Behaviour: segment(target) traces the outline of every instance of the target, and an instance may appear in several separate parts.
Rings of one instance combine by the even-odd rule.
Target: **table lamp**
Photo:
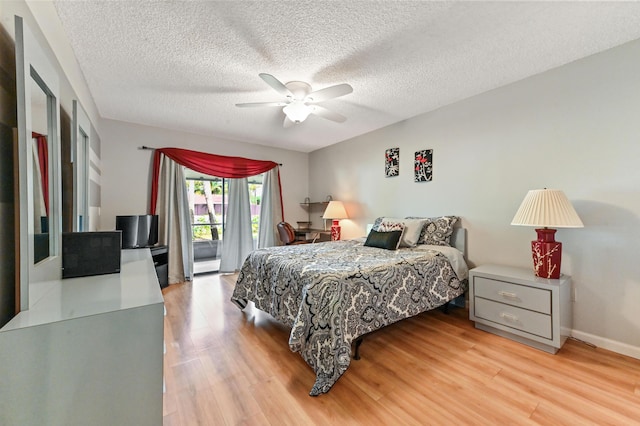
[[[346,211],[342,202],[340,201],[330,201],[323,215],[323,219],[332,219],[331,234],[331,240],[334,241],[340,240],[341,228],[339,224],[339,220],[348,218]]]
[[[546,189],[529,190],[513,219],[510,225],[531,226],[539,227],[537,231],[537,239],[531,242],[534,271],[536,276],[551,279],[558,279],[560,275],[562,247],[562,243],[555,241],[554,236],[557,227],[578,228],[585,226],[562,190]]]

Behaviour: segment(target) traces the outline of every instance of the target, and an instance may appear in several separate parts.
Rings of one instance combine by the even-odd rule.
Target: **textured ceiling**
[[[640,37],[640,2],[478,2],[374,1],[81,1],[53,0],[55,6],[100,113],[105,118],[307,152],[392,124],[547,70]],[[337,123],[312,115],[303,123],[284,129],[282,108],[236,108],[235,103],[277,101],[284,99],[257,75],[268,72],[284,83],[295,80],[307,81],[315,90],[346,82],[355,89],[352,94],[323,102],[323,106],[348,117],[345,123]]]

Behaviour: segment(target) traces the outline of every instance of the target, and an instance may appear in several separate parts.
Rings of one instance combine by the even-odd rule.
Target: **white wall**
[[[308,194],[308,154],[304,153],[221,139],[110,120],[103,120],[101,124],[101,159],[102,173],[101,177],[102,205],[100,229],[107,230],[115,228],[115,215],[148,213],[149,200],[152,151],[137,149],[141,146],[158,147],[177,147],[220,155],[244,157],[259,160],[269,160],[284,164],[280,168],[285,220],[294,223],[306,219],[306,213],[299,205]]]
[[[640,169],[640,60],[640,40],[516,83],[315,152],[310,154],[310,194],[317,197],[329,192],[337,199],[345,200],[351,219],[342,221],[343,235],[347,237],[364,235],[366,223],[383,216],[459,214],[468,230],[468,257],[471,265],[495,263],[531,268],[530,240],[535,239],[535,229],[509,225],[527,190],[545,187],[563,189],[586,225],[584,229],[560,229],[555,236],[564,244],[562,272],[572,276],[578,297],[574,307],[574,336],[614,350],[640,358]],[[434,173],[432,183],[413,183],[413,152],[433,148]],[[400,146],[400,176],[384,178],[384,150]]]

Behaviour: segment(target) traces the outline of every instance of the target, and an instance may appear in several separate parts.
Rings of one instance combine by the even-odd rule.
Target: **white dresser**
[[[163,325],[164,303],[149,249],[122,250],[121,273],[43,282],[30,285],[30,309],[20,313],[0,330],[0,425],[161,425],[163,409]]]
[[[555,280],[536,277],[532,270],[498,265],[484,265],[470,270],[469,283],[470,319],[474,321],[477,328],[520,342],[551,353],[557,352],[570,334],[572,326],[571,278],[564,275]]]

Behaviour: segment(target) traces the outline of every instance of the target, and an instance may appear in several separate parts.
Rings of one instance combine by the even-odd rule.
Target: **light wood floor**
[[[163,290],[167,312],[165,323],[166,356],[165,367],[164,425],[332,425],[342,424],[393,425],[510,424],[579,425],[598,424],[629,425],[640,424],[640,361],[569,340],[557,355],[551,355],[474,328],[465,309],[456,308],[448,315],[438,311],[429,312],[387,327],[366,339],[361,349],[362,359],[354,362],[327,395],[308,397],[315,375],[298,354],[288,350],[288,329],[265,314],[248,306],[243,313],[229,301],[236,276],[207,275],[197,277],[193,283],[174,285]]]

